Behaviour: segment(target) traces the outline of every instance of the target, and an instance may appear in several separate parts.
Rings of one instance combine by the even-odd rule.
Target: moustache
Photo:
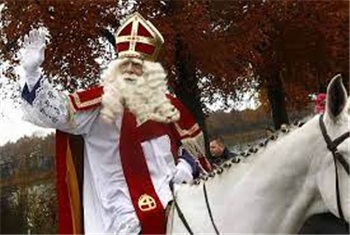
[[[121,80],[127,84],[134,85],[135,85],[143,81],[144,80],[142,76],[134,75],[136,74],[124,74],[121,76]]]

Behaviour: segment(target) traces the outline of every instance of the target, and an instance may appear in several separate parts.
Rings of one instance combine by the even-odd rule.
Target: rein
[[[172,180],[171,180],[169,184],[170,186],[171,192],[173,197],[173,201],[176,209],[178,213],[179,217],[183,223],[189,233],[192,235],[194,234],[191,229],[189,225],[180,208],[178,205],[174,192],[174,184]]]
[[[174,194],[174,184],[171,180],[170,183],[170,187],[172,194],[175,207],[178,213],[178,215],[180,219],[186,228],[188,232],[192,235],[194,234],[186,219],[177,202],[176,198]],[[217,235],[219,235],[220,234],[218,230],[214,221],[209,203],[207,192],[207,191],[204,181],[203,184],[203,189],[205,200],[205,201],[210,219],[216,234]]]
[[[323,113],[319,118],[319,123],[322,134],[327,145],[328,150],[332,152],[335,169],[335,176],[336,194],[337,206],[339,217],[344,220],[343,209],[342,211],[340,195],[339,183],[338,168],[336,162],[340,162],[347,174],[349,175],[349,164],[339,152],[337,148],[340,144],[348,138],[350,137],[350,132],[347,132],[343,134],[334,140],[332,141],[330,137],[327,132],[325,125],[323,121]]]
[[[211,221],[212,224],[215,231],[217,235],[219,235],[219,232],[214,221],[211,210],[208,199],[206,187],[204,182],[203,184],[203,188],[205,200],[207,208]]]

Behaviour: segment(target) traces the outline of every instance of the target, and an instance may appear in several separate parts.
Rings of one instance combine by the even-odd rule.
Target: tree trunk
[[[203,112],[203,105],[200,99],[200,91],[197,84],[198,83],[198,79],[196,75],[196,69],[193,63],[191,56],[188,52],[188,50],[183,42],[179,38],[176,41],[176,50],[175,54],[176,58],[176,69],[178,78],[174,91],[176,95],[190,111],[199,125],[203,131],[204,135],[206,152],[207,156],[209,156],[209,150],[208,135],[206,126],[205,121],[205,116]]]
[[[282,82],[278,71],[274,71],[272,75],[273,77],[272,81],[268,86],[268,97],[271,107],[271,112],[274,125],[274,126],[276,130],[280,128],[282,124],[289,124],[289,120],[286,107],[285,96]]]

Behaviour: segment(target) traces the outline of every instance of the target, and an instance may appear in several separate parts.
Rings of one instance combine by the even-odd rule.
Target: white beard
[[[102,76],[104,88],[104,93],[102,97],[102,104],[101,115],[107,122],[113,122],[117,116],[121,115],[125,107],[136,116],[138,125],[140,125],[148,120],[152,120],[164,123],[169,123],[177,121],[179,118],[179,111],[174,107],[166,96],[167,87],[166,80],[166,75],[162,66],[158,63],[144,61],[143,68],[144,74],[140,76],[126,74],[121,74],[119,66],[124,60],[122,59],[118,59],[111,63],[106,71]]]

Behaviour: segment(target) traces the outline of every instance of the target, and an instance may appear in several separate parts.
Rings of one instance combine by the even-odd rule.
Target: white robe
[[[139,221],[134,210],[122,168],[119,150],[119,146],[122,117],[117,118],[114,123],[108,124],[104,122],[100,116],[99,108],[87,111],[83,111],[73,112],[68,97],[54,90],[46,80],[42,80],[40,88],[36,91],[36,95],[31,105],[24,101],[23,108],[26,114],[26,119],[38,125],[46,127],[55,128],[68,133],[82,135],[85,143],[84,148],[84,178],[83,191],[84,225],[85,233],[129,233],[140,233],[140,228]],[[169,183],[176,170],[175,164],[171,150],[170,138],[167,134],[144,142],[143,141],[142,146],[153,185],[164,208],[171,199],[171,192],[169,187]]]

